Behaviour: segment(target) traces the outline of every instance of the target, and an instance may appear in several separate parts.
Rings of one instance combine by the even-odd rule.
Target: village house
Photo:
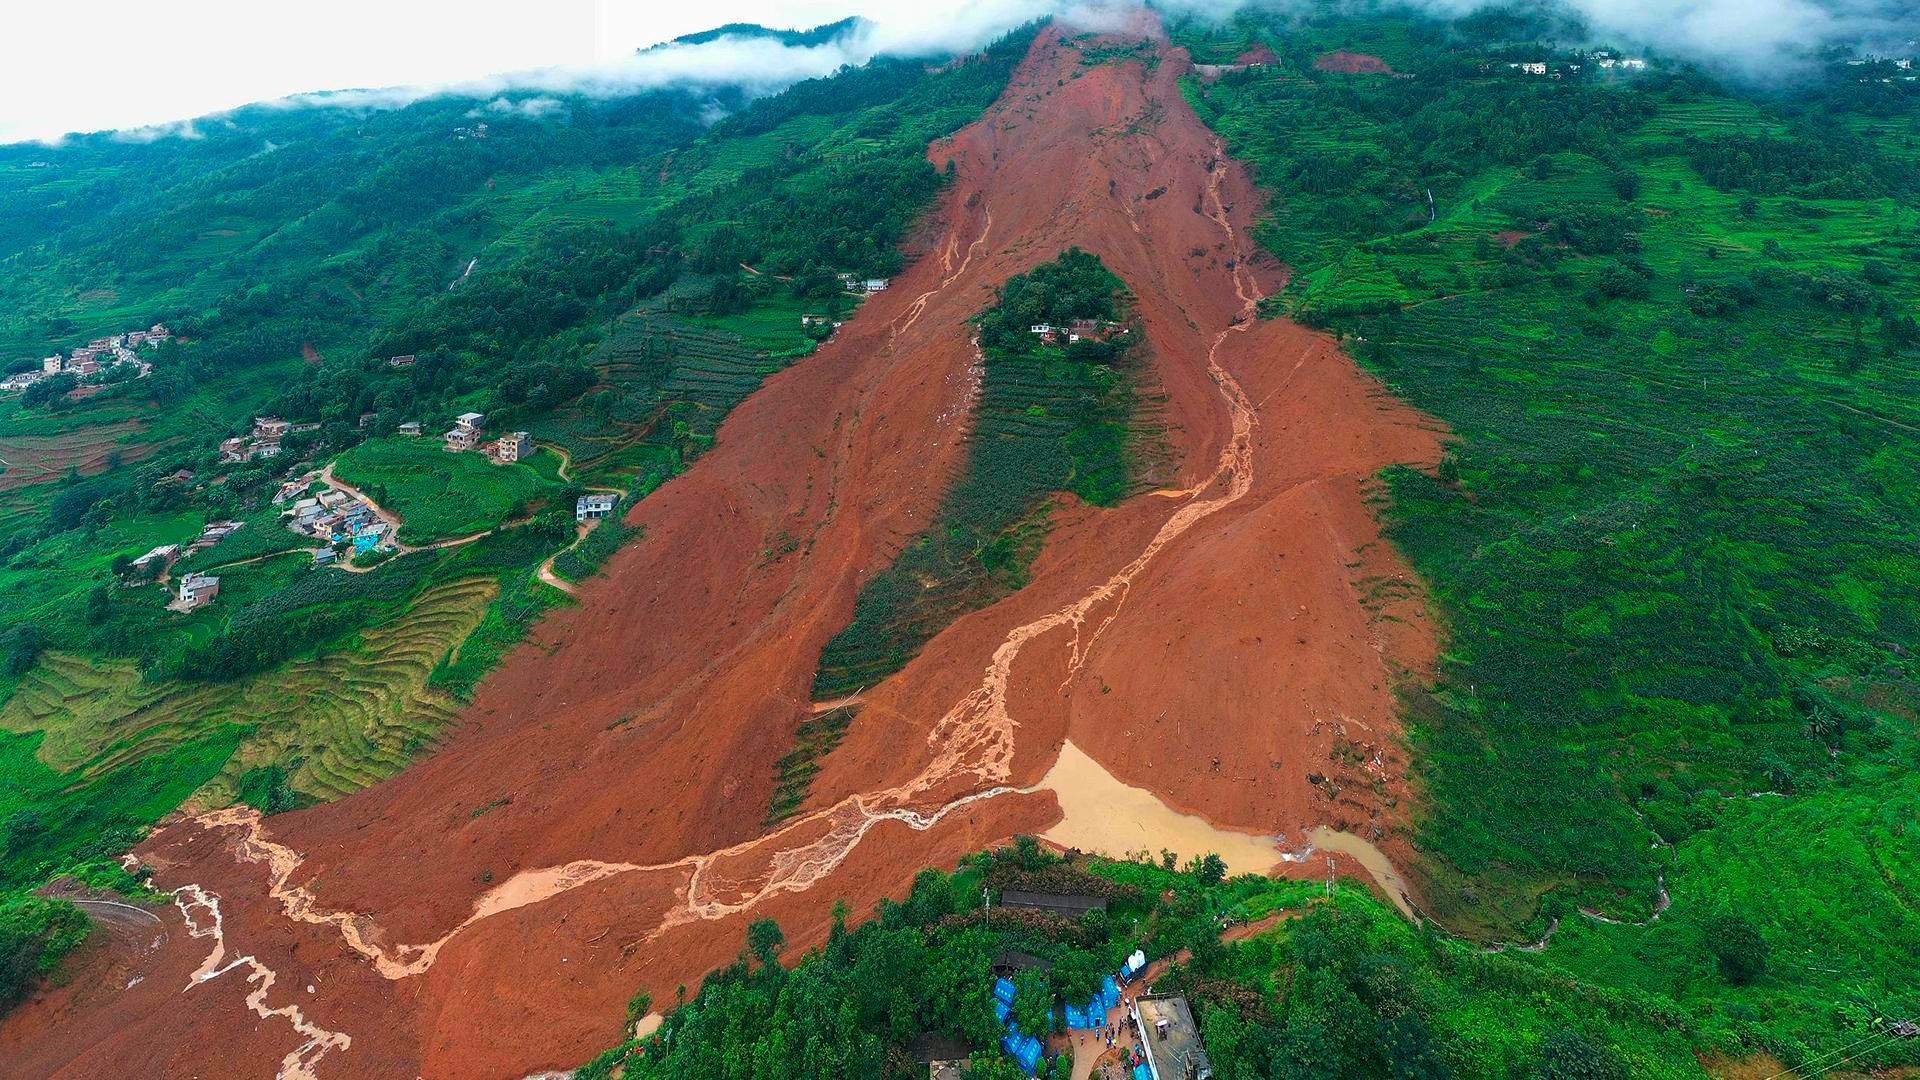
[[[359,416],[357,423],[357,428],[363,430],[369,428],[375,419],[377,414],[373,412],[365,412]]]
[[[269,458],[278,456],[282,451],[282,445],[278,438],[258,440],[251,448],[249,454],[250,458]]]
[[[11,375],[0,381],[0,391],[14,391],[23,390],[44,378],[44,374],[39,371],[29,371]]]
[[[41,363],[43,374],[50,375],[59,373],[63,367],[63,359],[61,355],[57,354],[44,358]]]
[[[802,314],[799,321],[804,328],[826,325],[830,321],[827,316],[818,314]]]
[[[1134,999],[1130,1010],[1151,1077],[1155,1080],[1211,1080],[1213,1073],[1189,1004],[1183,996],[1176,994],[1144,994]]]
[[[219,446],[220,457],[223,462],[233,463],[244,462],[247,458],[247,444],[245,439],[240,437],[232,437],[222,441]]]
[[[500,463],[511,463],[516,462],[533,451],[534,445],[528,432],[519,431],[503,435],[495,445],[494,456]]]
[[[1530,75],[1547,75],[1548,65],[1544,62],[1522,62],[1520,63],[1510,63],[1506,65],[1511,69],[1516,69]]]
[[[1119,323],[1103,320],[1075,320],[1069,327],[1068,341],[1078,341],[1084,339],[1089,339],[1105,341],[1112,337],[1128,333],[1128,328]]]
[[[484,425],[484,413],[470,412],[457,417],[453,428],[445,433],[446,449],[453,451],[465,451],[474,449],[480,441],[480,432]]]
[[[889,279],[883,278],[870,278],[861,283],[862,290],[867,293],[878,293],[888,288],[890,283]]]
[[[589,493],[576,500],[576,520],[581,522],[600,519],[609,515],[617,504],[619,497],[611,493]]]
[[[1001,904],[1005,908],[1032,910],[1062,915],[1071,918],[1077,918],[1093,910],[1105,911],[1108,903],[1107,897],[1084,894],[1060,894],[1008,889],[1002,891]]]
[[[338,560],[338,552],[330,546],[313,549],[312,560],[315,566],[335,565]]]
[[[150,576],[158,569],[162,569],[178,558],[181,549],[178,543],[158,546],[131,561],[131,568],[140,576]]]
[[[417,421],[408,421],[397,425],[397,434],[405,437],[419,437],[422,433],[422,424]]]
[[[184,612],[195,610],[208,604],[216,597],[219,591],[220,581],[219,577],[198,573],[189,573],[180,581],[178,598],[173,606],[178,610]]]
[[[388,361],[389,366],[395,368],[407,368],[415,365],[416,359],[415,354],[405,354],[390,357]]]
[[[256,417],[253,423],[252,434],[255,439],[277,439],[285,435],[291,429],[291,424],[280,417]]]
[[[216,543],[242,528],[243,522],[227,520],[211,522],[205,525],[201,534],[190,547],[206,547]]]

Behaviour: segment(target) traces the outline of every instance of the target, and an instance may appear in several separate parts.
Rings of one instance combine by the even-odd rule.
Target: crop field
[[[709,446],[725,415],[770,376],[812,350],[813,340],[801,331],[799,315],[826,306],[781,296],[757,299],[747,312],[735,315],[682,317],[654,308],[642,308],[624,317],[600,350],[595,363],[601,382],[586,395],[583,406],[564,410],[533,425],[535,437],[568,450],[576,481],[624,486],[652,475],[672,475]]]
[[[480,532],[525,515],[535,502],[551,494],[555,485],[528,462],[498,464],[479,452],[448,453],[436,439],[396,437],[370,440],[340,456],[334,464],[335,475],[370,495],[377,503],[401,516],[401,540],[417,544]]]
[[[240,777],[249,769],[276,765],[287,771],[292,789],[310,800],[334,799],[391,775],[431,745],[458,705],[456,698],[428,686],[429,675],[474,630],[498,588],[489,578],[473,578],[429,589],[399,621],[365,633],[358,647],[293,664],[278,672],[232,683],[146,683],[133,664],[52,653],[18,682],[0,715],[0,765],[16,782],[15,791],[61,794],[32,803],[45,816],[46,836],[29,850],[8,852],[7,871],[19,869],[18,860],[65,857],[80,842],[81,824],[113,819],[140,826],[169,811],[190,793],[203,805],[225,805],[236,797]],[[19,807],[0,794],[0,820]]]
[[[199,511],[125,516],[88,537],[74,533],[56,534],[17,552],[0,567],[0,605],[6,612],[8,623],[32,623],[53,640],[60,640],[62,629],[75,622],[88,592],[112,581],[111,562],[117,556],[133,557],[162,544],[183,543],[197,536],[206,518]],[[112,602],[130,608],[150,609],[149,619],[160,620],[164,599],[156,586],[113,591]]]
[[[792,750],[780,758],[775,767],[775,785],[767,818],[768,824],[775,824],[794,814],[807,798],[813,778],[819,772],[819,762],[836,747],[858,712],[858,705],[845,705],[823,711],[808,717],[796,729]]]
[[[126,420],[115,423],[93,426],[54,436],[0,435],[0,492],[59,479],[70,470],[86,475],[98,474],[113,464],[137,461],[157,448],[152,442],[139,438],[146,426],[140,420]]]
[[[1886,973],[1920,967],[1911,831],[1918,668],[1898,643],[1920,634],[1920,476],[1894,463],[1920,459],[1920,356],[1912,317],[1920,295],[1920,210],[1899,166],[1920,131],[1913,95],[1876,104],[1873,124],[1821,126],[1845,108],[1795,110],[1680,78],[1528,80],[1522,75],[1421,80],[1420,67],[1473,57],[1472,36],[1416,39],[1409,80],[1312,72],[1299,58],[1365,38],[1368,20],[1310,20],[1278,30],[1248,18],[1236,27],[1282,52],[1282,64],[1188,86],[1188,97],[1278,196],[1258,236],[1299,271],[1273,309],[1343,333],[1356,357],[1460,437],[1439,474],[1390,475],[1389,531],[1446,613],[1451,639],[1435,686],[1409,698],[1407,719],[1425,804],[1418,826],[1432,911],[1448,925],[1486,938],[1530,938],[1561,927],[1538,964],[1682,1003],[1704,1018],[1700,1041],[1802,1061],[1861,1032],[1862,1015],[1908,1016],[1920,1003]],[[1478,142],[1438,145],[1433,132],[1484,130]],[[1609,925],[1578,914],[1582,906],[1625,922]],[[1880,93],[1838,82],[1832,96]]]
[[[851,622],[825,646],[813,688],[815,699],[829,699],[857,691],[904,666],[934,634],[958,617],[1019,589],[1044,536],[1051,494],[1064,491],[1097,505],[1111,505],[1140,486],[1153,433],[1141,408],[1150,396],[1141,392],[1140,373],[1125,361],[1125,344],[1097,354],[1034,344],[1024,329],[1033,321],[1068,322],[1075,318],[1114,314],[1109,310],[1023,313],[1003,319],[1018,329],[1000,339],[984,332],[982,387],[968,439],[965,469],[927,530],[910,541],[893,563],[863,586]],[[1057,262],[1034,271],[1036,276],[1060,272]]]

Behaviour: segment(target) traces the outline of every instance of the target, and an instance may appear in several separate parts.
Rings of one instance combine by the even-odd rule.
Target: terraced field
[[[713,436],[729,411],[771,376],[808,351],[809,340],[797,330],[798,302],[766,302],[745,315],[722,319],[681,317],[656,309],[642,309],[626,316],[602,348],[597,362],[602,383],[586,396],[586,405],[563,411],[533,425],[537,439],[564,447],[572,459],[575,479],[590,483],[627,483],[668,476],[710,446]],[[726,328],[735,323],[751,337]]]
[[[114,423],[91,426],[56,435],[42,436],[9,433],[0,437],[0,492],[58,479],[70,470],[77,470],[83,475],[92,475],[106,470],[114,459],[124,462],[139,460],[158,448],[154,443],[133,438],[146,430],[146,424],[135,420],[125,420]]]
[[[37,751],[40,762],[77,780],[99,778],[232,723],[248,731],[217,776],[198,791],[197,800],[216,806],[235,798],[239,777],[250,768],[277,763],[289,772],[290,786],[302,795],[329,800],[391,776],[431,742],[458,706],[452,695],[428,685],[430,675],[476,627],[499,586],[490,578],[474,578],[438,586],[424,593],[406,617],[364,635],[359,649],[334,653],[236,684],[146,683],[132,663],[51,653],[23,679],[0,713],[0,731],[46,733]]]

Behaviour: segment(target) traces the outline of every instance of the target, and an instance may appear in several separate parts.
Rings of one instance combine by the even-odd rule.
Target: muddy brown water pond
[[[1176,811],[1150,791],[1123,783],[1069,740],[1038,787],[1055,793],[1064,817],[1041,836],[1060,845],[1122,858],[1130,853],[1172,851],[1183,862],[1208,853],[1220,855],[1231,874],[1268,873],[1282,863],[1305,863],[1316,851],[1344,855],[1360,865],[1401,912],[1411,919],[1415,915],[1405,896],[1406,882],[1384,853],[1363,837],[1322,825],[1309,830],[1305,848],[1290,851],[1279,837],[1221,828],[1199,816]]]

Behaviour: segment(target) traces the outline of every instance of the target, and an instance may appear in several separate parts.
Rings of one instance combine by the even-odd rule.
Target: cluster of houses
[[[151,328],[95,339],[63,356],[59,353],[43,358],[38,369],[13,374],[0,381],[0,391],[20,391],[43,379],[65,373],[84,379],[97,375],[116,365],[131,364],[139,378],[151,375],[152,365],[137,354],[136,350],[145,347],[155,347],[171,338],[171,332],[162,324],[155,324]]]
[[[243,523],[236,521],[217,521],[206,524],[198,537],[184,546],[175,543],[158,546],[131,561],[130,568],[143,578],[158,577],[177,560],[215,545],[243,527]],[[207,605],[218,595],[220,579],[216,576],[197,572],[184,575],[177,584],[177,591],[168,605],[169,610],[188,612]]]
[[[1507,70],[1515,70],[1527,75],[1559,79],[1583,70],[1585,64],[1580,62],[1560,63],[1551,63],[1547,61],[1522,61],[1506,63]],[[1606,49],[1585,55],[1584,59],[1600,69],[1609,71],[1632,72],[1645,71],[1649,62],[1641,58],[1623,57]]]
[[[330,486],[313,496],[296,499],[283,515],[294,532],[317,540],[323,545],[312,552],[315,565],[329,565],[337,562],[339,554],[336,545],[350,544],[355,555],[394,547],[395,541],[390,524],[381,519],[370,504],[353,494],[337,487]],[[306,488],[312,478],[304,478],[283,487],[275,499],[276,503]]]
[[[232,463],[276,457],[282,453],[282,440],[288,433],[315,431],[321,426],[316,423],[294,424],[277,417],[256,417],[249,435],[226,439],[219,446],[221,461]]]
[[[444,436],[446,450],[454,452],[478,451],[486,454],[497,463],[505,464],[517,462],[532,454],[536,447],[530,433],[523,431],[509,432],[492,441],[483,440],[485,415],[477,412],[468,412],[456,417],[454,425]],[[420,426],[416,423],[399,425],[401,435],[419,435]]]
[[[1065,325],[1046,323],[1033,324],[1029,328],[1030,333],[1040,337],[1043,344],[1059,345],[1086,340],[1106,341],[1129,333],[1129,328],[1123,324],[1108,320],[1077,320]]]
[[[841,273],[837,275],[843,286],[848,292],[869,294],[883,291],[889,287],[890,279],[884,278],[873,278],[861,279],[850,273]]]
[[[1880,65],[1890,65],[1894,70],[1905,73],[1897,77],[1899,81],[1911,83],[1920,80],[1920,75],[1913,74],[1916,60],[1912,57],[1891,57],[1869,56],[1852,58],[1845,61],[1846,66],[1856,68],[1872,67],[1874,71],[1859,75],[1857,81],[1865,83],[1877,80],[1888,85],[1896,81],[1894,76],[1880,74]]]

